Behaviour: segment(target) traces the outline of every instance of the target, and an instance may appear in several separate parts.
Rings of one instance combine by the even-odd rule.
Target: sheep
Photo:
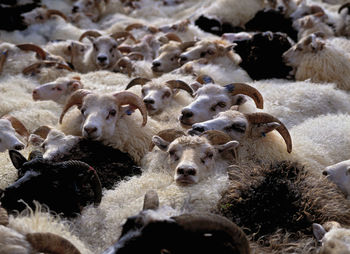
[[[147,122],[147,110],[141,98],[134,94],[127,91],[111,94],[104,94],[100,95],[84,90],[79,90],[71,95],[63,109],[60,118],[60,123],[62,123],[63,118],[66,113],[72,106],[77,105],[81,110],[80,114],[73,114],[73,116],[61,125],[60,129],[66,134],[77,135],[81,135],[89,139],[102,141],[104,144],[109,145],[124,152],[129,153],[136,163],[139,163],[141,159],[146,152],[151,141],[151,137],[156,130],[152,130],[158,125],[150,120],[149,125],[145,126]],[[142,123],[143,129],[136,125],[136,119],[126,115],[131,113],[135,108],[139,109],[143,118]],[[122,105],[131,105],[123,109]]]
[[[224,253],[250,253],[249,243],[245,235],[241,229],[225,218],[214,214],[206,213],[188,213],[170,217],[169,215],[171,208],[165,207],[159,207],[159,199],[157,193],[153,191],[149,191],[145,194],[143,210],[136,215],[128,218],[123,225],[122,234],[117,242],[112,246],[103,252],[104,254],[145,252],[152,253],[164,252],[179,253],[192,253],[196,252],[205,253],[211,253],[215,252]],[[167,232],[166,236],[158,233]]]
[[[349,16],[349,3],[346,3],[339,7],[338,12],[338,13],[340,17],[337,23],[336,24],[336,29],[335,27],[336,32],[335,32],[337,36],[342,36],[349,37],[350,33],[348,26],[349,22],[350,22],[349,19],[348,14]]]
[[[305,80],[310,78],[312,82],[336,82],[338,89],[349,90],[349,81],[347,75],[342,75],[342,73],[347,73],[350,71],[349,58],[347,52],[340,48],[333,45],[327,41],[317,36],[317,34],[312,34],[304,38],[282,55],[286,63],[286,64],[293,67],[293,71],[296,80]]]
[[[74,216],[75,213],[79,213],[82,205],[92,199],[86,194],[82,196],[80,192],[83,184],[87,182],[89,183],[93,192],[93,199],[95,206],[100,203],[102,194],[101,185],[99,178],[95,170],[87,164],[79,161],[67,161],[58,163],[54,163],[43,159],[41,153],[31,153],[29,162],[18,152],[10,149],[9,155],[13,164],[18,171],[18,179],[4,190],[0,190],[2,194],[1,201],[2,206],[8,210],[13,211],[15,210],[20,211],[25,209],[25,205],[17,201],[22,198],[30,206],[34,206],[33,201],[34,200],[47,205],[50,209],[58,213],[62,212],[66,216]],[[71,197],[68,201],[66,197]]]
[[[350,167],[350,160],[346,160],[340,162],[333,165],[327,166],[322,173],[331,181],[335,183],[349,200],[348,180],[348,178]]]
[[[229,110],[224,112],[220,112],[214,119],[199,123],[193,125],[189,133],[196,134],[209,130],[221,130],[228,134],[235,140],[239,141],[240,145],[237,150],[239,160],[252,161],[264,164],[276,161],[289,160],[301,163],[311,170],[315,171],[320,175],[325,167],[333,163],[347,159],[350,141],[346,135],[350,128],[350,124],[343,124],[350,120],[348,114],[327,115],[323,115],[305,120],[304,122],[291,128],[290,133],[283,123],[277,118],[266,113],[257,112],[259,113],[244,114],[233,110]],[[292,154],[292,136],[295,149]],[[278,136],[276,132],[272,132],[275,128],[283,139]],[[329,149],[330,145],[333,146],[336,144],[336,149]],[[314,132],[316,127],[319,132]]]
[[[232,34],[228,33],[223,35],[222,38],[227,38],[231,42],[235,44],[234,49],[235,53],[241,57],[242,61],[239,65],[244,69],[253,80],[273,78],[288,78],[291,68],[291,67],[285,65],[282,58],[282,54],[290,48],[294,44],[290,38],[286,34],[277,32],[275,33],[269,32],[257,32],[252,34]]]
[[[68,240],[56,234],[48,233],[31,233],[23,234],[9,227],[8,228],[9,221],[8,214],[4,208],[0,207],[0,239],[0,243],[1,249],[3,254],[20,253],[37,253],[41,252],[52,253],[59,253],[80,254],[80,251]]]
[[[254,253],[282,253],[286,252],[301,253],[316,253],[317,247],[312,237],[312,223],[322,223],[333,220],[349,226],[350,220],[349,214],[345,211],[349,210],[349,203],[345,201],[342,194],[334,184],[321,177],[315,172],[311,171],[297,163],[283,161],[273,163],[264,167],[242,164],[232,167],[229,172],[230,182],[217,207],[219,214],[226,217],[241,227],[251,240],[250,245]]]
[[[14,117],[9,115],[5,115],[0,118],[0,152],[3,152],[7,150],[20,150],[24,149],[25,145],[22,142],[22,141],[17,138],[15,134],[16,132],[20,135],[27,138],[29,137],[29,133],[27,129],[25,127],[18,119]]]
[[[200,83],[191,85],[193,90],[194,88],[195,94],[194,101],[182,109],[179,118],[181,125],[185,128],[189,128],[195,123],[204,121],[212,118],[219,112],[225,111],[234,105],[244,105],[246,99],[241,95],[243,94],[251,97],[258,108],[263,108],[263,98],[258,90],[244,83],[234,83],[223,86],[213,84],[211,79],[209,77],[208,84],[204,84],[202,87]],[[240,109],[244,112],[244,106]],[[245,109],[249,111],[251,109],[247,108]]]
[[[77,90],[83,88],[83,85],[81,81],[79,76],[74,77],[70,78],[65,77],[59,78],[53,82],[47,83],[35,88],[32,92],[32,96],[34,101],[41,100],[51,100],[64,105],[71,94]]]
[[[51,18],[51,16],[55,15],[59,16],[65,20],[66,21],[68,21],[68,18],[61,12],[57,10],[48,9],[41,7],[40,8],[36,8],[29,12],[28,12],[21,14],[21,16],[23,19],[24,24],[28,25],[27,26],[38,23],[43,23],[47,20]]]
[[[72,13],[82,12],[83,13],[90,18],[94,22],[98,21],[101,17],[102,13],[109,9],[107,6],[108,5],[110,1],[108,0],[101,0],[103,1],[95,0],[79,0],[74,4],[72,9]]]
[[[295,12],[299,4],[301,4],[302,1],[298,0],[267,0],[267,4],[265,8],[268,9],[272,9],[278,11],[287,17],[288,17],[294,12]]]

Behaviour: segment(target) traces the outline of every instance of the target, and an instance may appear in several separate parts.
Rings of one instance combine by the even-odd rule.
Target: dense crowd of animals
[[[187,0],[5,0],[0,2],[0,253],[8,254],[31,253],[113,254],[130,253],[231,253],[313,253],[327,254],[350,253],[350,137],[350,40],[350,3],[345,0]]]

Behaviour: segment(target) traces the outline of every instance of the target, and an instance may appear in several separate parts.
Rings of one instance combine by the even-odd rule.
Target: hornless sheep
[[[79,89],[83,89],[83,85],[81,81],[80,82],[80,77],[75,77],[69,78],[65,77],[59,78],[56,80],[52,82],[41,85],[33,90],[32,93],[33,100],[37,101],[38,100],[51,100],[64,105],[72,93]]]
[[[147,110],[141,98],[131,92],[125,91],[112,94],[106,94],[100,95],[84,90],[79,90],[71,95],[63,109],[60,119],[60,123],[62,123],[63,118],[66,113],[72,106],[77,105],[81,113],[77,115],[77,110],[70,119],[66,120],[60,128],[64,133],[78,136],[82,135],[83,137],[98,141],[130,154],[137,164],[147,151],[150,144],[152,135],[154,135],[156,122],[152,121],[146,126],[147,120]],[[140,111],[143,117],[141,129],[138,123],[139,119],[127,115],[132,113],[137,107]],[[121,107],[124,105],[131,105],[126,107]]]
[[[41,153],[36,153],[32,152],[28,162],[18,151],[10,150],[9,154],[13,164],[18,171],[18,179],[4,190],[0,190],[1,194],[0,200],[3,207],[10,211],[20,211],[25,209],[25,204],[17,202],[22,199],[32,207],[34,206],[34,200],[46,205],[52,210],[58,213],[62,212],[66,216],[73,216],[81,211],[81,207],[92,200],[97,205],[100,203],[102,195],[101,184],[98,176],[95,170],[87,164],[79,161],[69,161],[54,163],[43,159]],[[93,193],[92,198],[87,189],[83,185],[87,183],[89,184]],[[81,193],[88,192],[85,194]]]
[[[344,75],[344,73],[350,73],[350,64],[349,60],[350,58],[348,52],[342,48],[334,45],[321,37],[319,38],[317,32],[304,38],[282,55],[287,65],[293,66],[293,70],[296,80],[303,80],[310,79],[314,82],[332,82],[336,83],[339,89],[350,90],[350,80],[348,75]]]
[[[39,253],[43,252],[48,253],[59,253],[76,254],[80,254],[80,251],[68,240],[58,235],[47,232],[48,233],[31,233],[23,234],[9,227],[8,228],[9,220],[6,210],[0,206],[0,243],[1,253],[6,254],[14,254],[12,253],[20,254]]]
[[[157,193],[153,191],[148,191],[145,195],[143,210],[136,215],[129,217],[123,225],[122,233],[118,241],[112,246],[103,252],[103,254],[142,253],[142,252],[153,253],[171,253],[175,254],[206,253],[233,253],[246,254],[250,253],[249,243],[243,231],[233,223],[225,218],[214,214],[206,213],[188,213],[175,216],[171,216],[168,207],[159,207],[159,199]]]
[[[350,166],[350,160],[346,160],[340,162],[333,165],[327,166],[323,172],[323,175],[327,176],[327,180],[328,179],[336,184],[348,199],[350,198],[349,182]]]
[[[336,186],[312,171],[306,169],[295,163],[283,161],[265,167],[246,165],[234,166],[229,171],[230,181],[229,186],[219,203],[218,208],[220,213],[244,229],[255,244],[251,244],[252,249],[259,253],[311,253],[315,253],[316,247],[312,235],[312,223],[322,223],[333,220],[345,225],[350,225],[350,217],[348,211],[350,206]]]
[[[17,132],[20,135],[28,139],[29,135],[28,131],[25,127],[18,119],[14,117],[9,115],[5,115],[0,118],[0,152],[3,152],[7,150],[21,150],[26,146],[16,137],[15,133]]]

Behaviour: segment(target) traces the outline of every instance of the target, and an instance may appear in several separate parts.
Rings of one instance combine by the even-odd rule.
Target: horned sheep
[[[18,119],[14,117],[9,115],[0,117],[0,152],[4,152],[6,150],[22,150],[25,146],[25,145],[15,134],[16,132],[23,137],[27,138],[28,140],[29,134],[28,130],[25,127]]]

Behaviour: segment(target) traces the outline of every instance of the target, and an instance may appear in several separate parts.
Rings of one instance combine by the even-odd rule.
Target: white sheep
[[[29,134],[28,130],[25,127],[18,119],[14,117],[9,115],[5,115],[0,118],[0,152],[4,152],[4,151],[13,149],[16,150],[22,150],[25,146],[22,142],[15,134],[16,132],[23,137],[27,138],[28,140]]]
[[[350,195],[349,184],[350,164],[350,160],[346,160],[340,162],[333,165],[328,166],[324,169],[323,174],[328,177],[326,178],[328,179],[336,184],[348,199],[350,198],[349,193]]]

